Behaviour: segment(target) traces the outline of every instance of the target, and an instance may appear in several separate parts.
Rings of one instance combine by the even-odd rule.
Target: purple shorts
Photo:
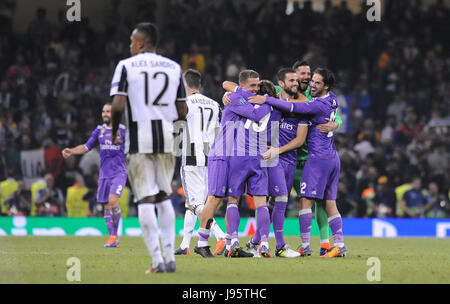
[[[268,196],[268,180],[267,167],[261,167],[262,156],[257,156],[255,157],[230,157],[229,163],[228,186],[228,195],[232,197],[240,197],[245,191],[245,187],[247,183],[247,194],[255,196]]]
[[[110,178],[99,179],[98,191],[97,196],[97,201],[100,203],[107,203],[109,200],[109,195],[113,194],[121,197],[124,188],[126,184],[127,178],[127,174],[120,174]]]
[[[208,195],[216,196],[219,197],[223,197],[227,196],[227,190],[228,162],[226,159],[222,158],[208,157]]]
[[[269,186],[269,195],[273,197],[289,195],[293,185],[296,168],[296,163],[290,164],[284,164],[280,162],[277,166],[268,168]]]
[[[336,156],[328,159],[321,159],[309,156],[305,164],[304,170],[302,175],[300,187],[300,195],[303,197],[331,200],[336,200],[339,180],[340,166],[340,160],[336,153]]]

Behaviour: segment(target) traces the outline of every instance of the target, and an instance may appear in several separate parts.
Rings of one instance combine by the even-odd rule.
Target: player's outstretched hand
[[[270,146],[268,146],[268,150],[267,151],[263,153],[263,158],[264,160],[268,160],[277,157],[279,154],[279,148],[275,148]]]
[[[253,104],[261,104],[265,103],[266,99],[266,96],[258,95],[256,96],[252,96],[248,98],[248,101]]]
[[[71,149],[67,148],[65,148],[62,152],[63,159],[64,157],[65,159],[71,156],[72,154],[72,153]]]
[[[328,121],[327,122],[326,124],[319,124],[317,127],[320,132],[324,133],[328,133],[333,131],[337,129],[339,125],[337,122],[334,122],[329,119],[330,118],[324,118]]]

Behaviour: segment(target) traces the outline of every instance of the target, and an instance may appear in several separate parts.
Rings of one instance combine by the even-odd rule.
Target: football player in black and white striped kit
[[[174,251],[175,241],[175,213],[171,202],[168,198],[172,191],[171,186],[175,165],[173,128],[173,121],[180,119],[184,119],[187,113],[185,81],[179,64],[155,53],[158,40],[158,29],[153,23],[141,23],[132,31],[130,49],[132,57],[120,61],[117,66],[113,77],[110,94],[113,98],[112,113],[112,137],[115,142],[118,128],[124,112],[126,128],[125,149],[127,156],[127,170],[135,200],[138,204],[138,215],[143,234],[144,242],[152,259],[151,267],[145,273],[175,272],[176,268]],[[162,250],[159,242],[158,225],[156,213],[156,208],[159,221],[162,246]]]
[[[183,131],[182,160],[180,171],[182,179],[182,184],[185,194],[185,206],[188,210],[185,211],[184,228],[184,236],[179,248],[175,252],[176,255],[189,255],[190,251],[189,247],[193,232],[197,219],[200,215],[207,198],[208,186],[208,179],[207,158],[209,150],[214,142],[216,130],[219,125],[219,117],[220,111],[219,104],[215,101],[200,93],[201,81],[201,73],[193,69],[188,69],[184,74],[187,87],[188,96],[186,101],[189,110],[186,118],[187,124]],[[214,220],[210,228],[217,240],[217,244],[214,255],[223,253],[225,246],[225,234]]]

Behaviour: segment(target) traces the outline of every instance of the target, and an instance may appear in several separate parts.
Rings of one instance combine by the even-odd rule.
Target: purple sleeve
[[[252,105],[253,104],[245,103],[247,104],[236,105],[232,105],[230,106],[230,110],[236,114],[257,122],[258,122],[269,113],[271,112],[271,107],[268,105],[264,104],[257,108]]]
[[[98,140],[99,132],[100,129],[98,128],[96,128],[92,133],[91,137],[89,139],[86,143],[85,146],[90,150],[95,146]]]
[[[252,120],[258,122],[266,115],[271,112],[271,107],[268,105],[262,105],[257,108],[252,104],[248,103],[247,98],[251,96],[256,96],[252,93],[244,90],[240,90],[240,91],[230,94],[229,98],[231,102],[230,109],[232,112],[236,114]]]
[[[320,111],[320,107],[319,103],[315,102],[295,103],[289,102],[274,98],[270,97],[266,97],[266,103],[275,107],[284,112],[302,113],[307,114],[314,114],[319,112]]]

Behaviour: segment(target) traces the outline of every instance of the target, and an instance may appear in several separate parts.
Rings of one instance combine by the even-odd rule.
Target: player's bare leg
[[[204,204],[199,204],[194,206],[188,206],[188,210],[186,210],[184,224],[184,234],[182,242],[179,249],[174,253],[177,255],[189,255],[190,240],[191,240],[196,221],[201,215],[205,206]],[[225,234],[217,223],[213,217],[213,221],[210,229],[213,233],[217,239],[217,243],[216,250],[213,255],[222,254],[223,250],[225,246]]]

